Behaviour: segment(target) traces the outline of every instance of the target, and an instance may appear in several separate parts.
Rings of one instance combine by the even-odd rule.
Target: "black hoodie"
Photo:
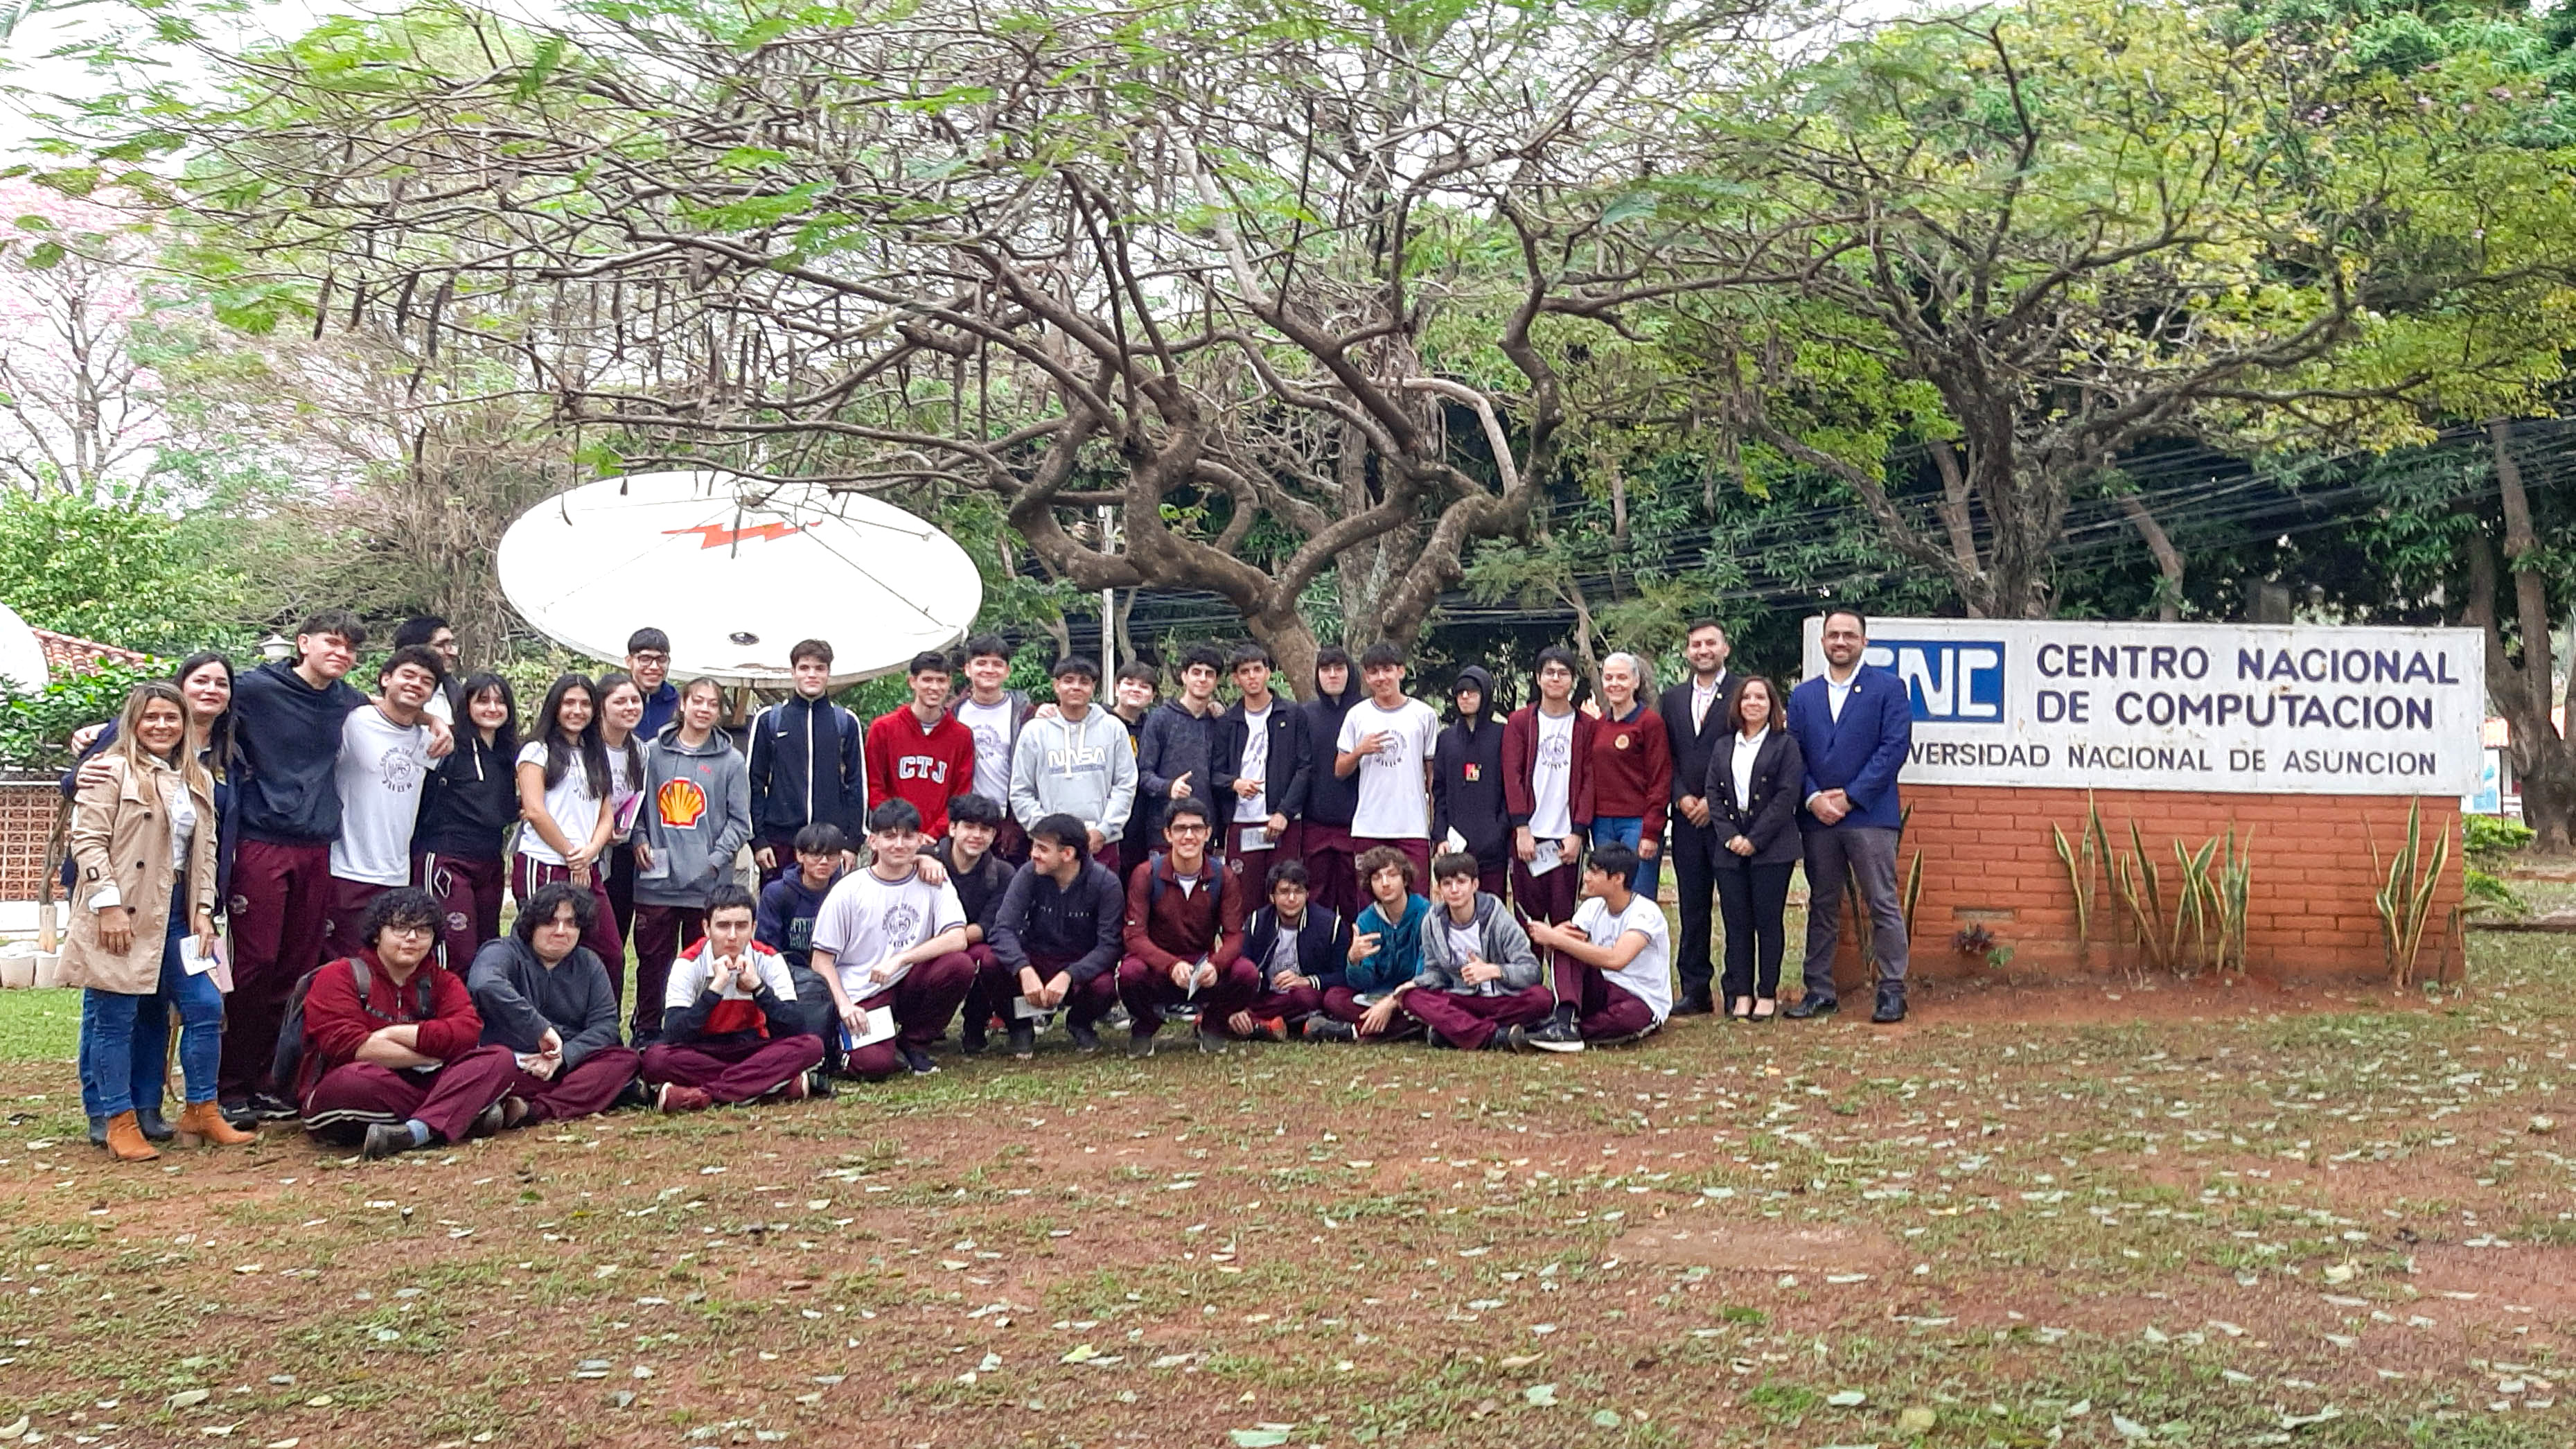
[[[1317,679],[1312,696],[1300,708],[1305,717],[1305,734],[1309,754],[1303,820],[1347,830],[1355,815],[1358,798],[1357,771],[1349,778],[1337,776],[1334,769],[1339,735],[1346,714],[1363,695],[1358,686],[1358,669],[1355,663],[1349,668],[1345,691],[1337,695],[1325,692]]]
[[[1483,867],[1494,868],[1508,864],[1512,834],[1502,783],[1502,726],[1494,714],[1494,684],[1489,674],[1479,666],[1464,668],[1451,692],[1473,686],[1480,694],[1479,708],[1474,715],[1464,715],[1440,733],[1435,746],[1431,834],[1434,843],[1442,840],[1454,828]]]

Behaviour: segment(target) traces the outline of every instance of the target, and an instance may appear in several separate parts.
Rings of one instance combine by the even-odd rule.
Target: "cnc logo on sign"
[[[2005,649],[2001,641],[1876,639],[1870,642],[1863,654],[1863,663],[1893,671],[1908,689],[1912,718],[1918,722],[1965,723],[2001,723],[2004,717],[2005,685]]]

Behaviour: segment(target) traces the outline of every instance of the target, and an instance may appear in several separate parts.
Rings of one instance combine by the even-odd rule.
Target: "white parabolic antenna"
[[[42,645],[28,625],[15,612],[0,604],[0,685],[26,694],[42,691],[49,683],[49,670]]]
[[[817,637],[833,645],[836,686],[898,670],[922,651],[944,648],[964,636],[981,606],[981,576],[964,551],[949,536],[900,508],[864,494],[837,493],[817,484],[763,482],[712,471],[670,471],[599,480],[546,500],[514,522],[499,545],[495,565],[504,595],[533,628],[576,652],[599,659],[623,659],[631,632],[652,625],[671,636],[673,682],[709,676],[727,684],[776,685],[791,680],[789,649],[800,640]]]

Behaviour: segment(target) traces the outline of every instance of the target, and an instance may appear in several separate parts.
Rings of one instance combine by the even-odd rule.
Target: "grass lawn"
[[[86,1147],[68,1063],[76,1008],[70,993],[0,993],[0,1202],[0,1440],[93,1443],[406,1446],[798,1443],[821,1445],[2037,1445],[2564,1446],[2575,1440],[2576,1185],[2569,1168],[2576,939],[2496,935],[2475,940],[2467,992],[2433,1001],[2356,984],[2290,989],[2101,979],[2041,993],[1933,984],[1907,1026],[1682,1023],[1642,1048],[1562,1059],[1300,1046],[1093,1060],[1051,1045],[1033,1065],[944,1057],[942,1074],[811,1103],[666,1120],[631,1113],[363,1166],[274,1130],[257,1146],[119,1168]]]

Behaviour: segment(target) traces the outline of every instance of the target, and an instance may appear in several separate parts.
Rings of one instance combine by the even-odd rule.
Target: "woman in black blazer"
[[[1779,692],[1768,679],[1755,677],[1744,680],[1729,711],[1729,732],[1712,746],[1704,791],[1719,846],[1714,875],[1725,932],[1723,989],[1731,1018],[1769,1021],[1777,1011],[1776,995],[1785,945],[1783,918],[1791,873],[1803,854],[1796,818],[1804,766],[1799,745],[1787,732]]]

